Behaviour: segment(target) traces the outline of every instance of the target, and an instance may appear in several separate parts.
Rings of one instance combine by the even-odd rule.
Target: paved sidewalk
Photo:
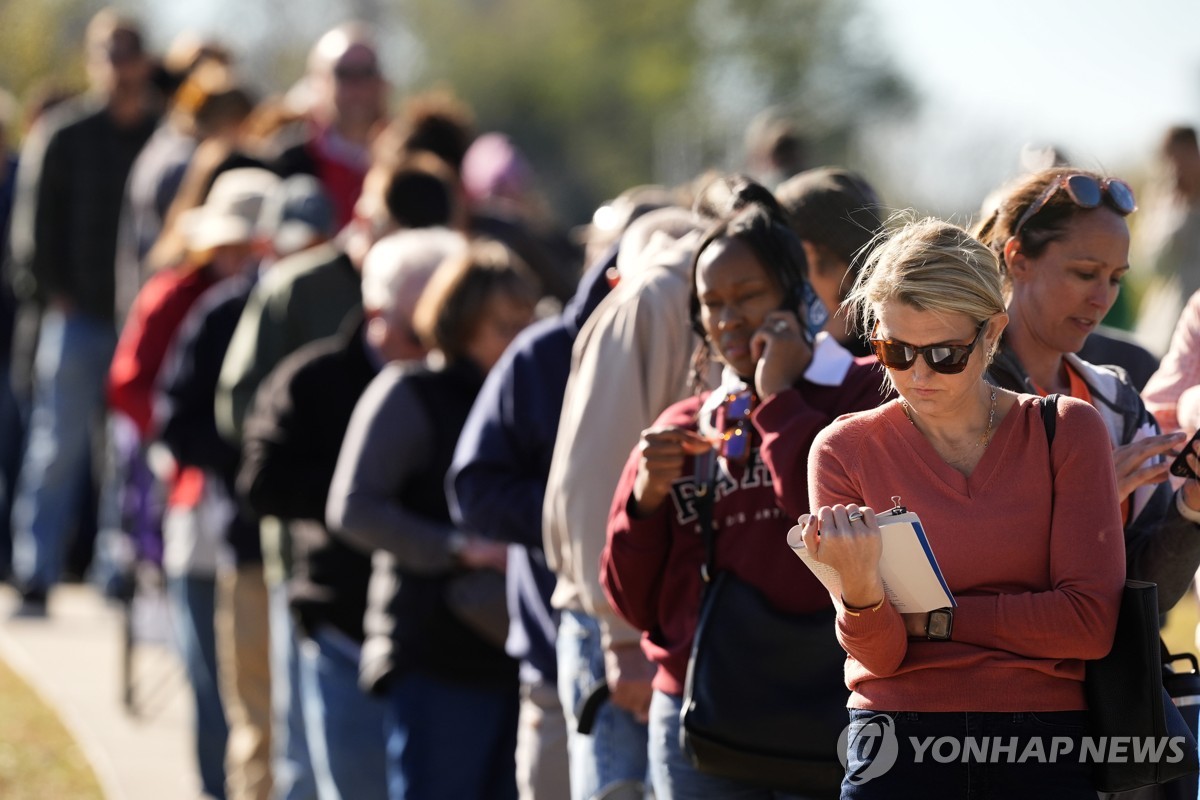
[[[137,715],[127,711],[122,701],[121,656],[123,616],[117,606],[108,604],[88,585],[63,585],[51,596],[49,617],[42,619],[10,618],[18,597],[9,587],[0,588],[0,657],[29,682],[59,715],[91,763],[108,800],[190,800],[200,797],[191,744],[191,707],[182,668],[166,640],[170,628],[163,603],[152,600],[139,603],[138,643],[134,660]]]

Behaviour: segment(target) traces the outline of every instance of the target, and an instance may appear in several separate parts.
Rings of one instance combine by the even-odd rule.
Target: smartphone
[[[1200,439],[1200,429],[1198,429],[1189,440],[1172,463],[1169,469],[1170,473],[1175,476],[1181,478],[1200,478],[1189,466],[1186,459],[1187,454],[1193,452],[1193,444]]]

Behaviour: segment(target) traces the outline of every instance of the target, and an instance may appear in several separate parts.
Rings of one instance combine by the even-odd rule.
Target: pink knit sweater
[[[1089,404],[1061,397],[1052,456],[1048,451],[1038,398],[1023,394],[997,427],[993,439],[969,478],[947,465],[894,401],[877,409],[839,418],[816,439],[809,460],[810,507],[855,502],[883,511],[891,506],[893,495],[921,518],[936,558],[957,601],[952,642],[908,640],[901,617],[890,604],[857,617],[839,612],[837,634],[849,657],[845,671],[851,707],[895,711],[1051,711],[1084,709],[1083,660],[1104,656],[1110,649],[1125,572],[1124,544],[1111,449],[1103,421]]]

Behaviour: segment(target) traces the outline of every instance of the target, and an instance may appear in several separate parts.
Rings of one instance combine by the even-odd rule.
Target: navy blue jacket
[[[447,478],[447,494],[455,523],[483,535],[522,546],[509,549],[507,588],[510,625],[506,649],[509,655],[521,659],[522,681],[555,683],[557,674],[555,648],[557,619],[549,604],[556,578],[546,565],[542,545],[542,507],[564,394],[570,370],[572,346],[583,323],[611,288],[605,272],[616,263],[615,248],[583,275],[578,289],[559,316],[541,320],[520,333],[488,375],[463,428]]]

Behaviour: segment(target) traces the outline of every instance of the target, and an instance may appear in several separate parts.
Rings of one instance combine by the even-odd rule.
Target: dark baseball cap
[[[298,174],[283,180],[274,192],[268,196],[258,220],[257,227],[260,236],[270,240],[278,255],[286,255],[305,248],[315,241],[328,239],[336,233],[333,206],[327,194],[318,179],[310,175]]]

